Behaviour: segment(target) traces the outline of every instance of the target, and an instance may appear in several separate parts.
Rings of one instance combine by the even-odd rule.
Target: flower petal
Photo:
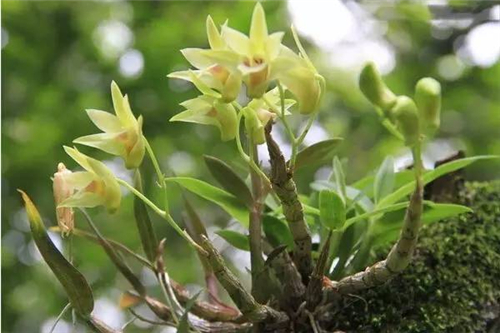
[[[280,53],[282,44],[282,40],[284,36],[284,32],[278,32],[271,34],[266,40],[265,47],[265,51],[268,59],[266,60],[271,61],[276,58],[279,54]]]
[[[125,153],[125,148],[123,142],[119,141],[118,138],[123,132],[118,133],[102,133],[84,136],[73,140],[74,143],[76,143],[96,148],[104,151],[110,154],[119,156],[123,156]]]
[[[97,177],[95,175],[89,172],[74,172],[72,173],[63,175],[63,178],[66,183],[77,190],[83,189],[84,188],[92,182]]]
[[[215,65],[214,64],[213,60],[212,60],[205,55],[203,51],[207,51],[206,50],[198,48],[187,48],[182,50],[181,51],[181,52],[188,62],[193,66],[198,69],[204,69],[213,65]]]
[[[64,149],[67,154],[81,166],[86,170],[90,172],[94,172],[92,168],[89,164],[87,160],[87,156],[79,152],[76,148],[72,148],[67,146],[63,146]]]
[[[222,37],[229,47],[234,51],[240,54],[245,55],[250,55],[250,41],[248,37],[242,33],[225,25],[223,25],[221,33]]]
[[[75,194],[62,202],[58,206],[58,208],[63,207],[86,207],[90,208],[102,205],[104,201],[103,197],[95,193],[90,192],[80,191]]]
[[[121,190],[115,176],[111,170],[103,163],[99,161],[92,158],[88,157],[88,161],[91,166],[100,177],[105,184],[104,202],[102,203],[108,210],[111,213],[115,212],[119,207],[121,202]]]
[[[87,109],[86,111],[89,117],[94,124],[101,130],[105,132],[117,132],[121,131],[121,125],[119,119],[114,115],[108,112],[92,109]]]
[[[203,70],[195,70],[191,72],[193,72],[198,76],[201,81],[211,88],[216,89],[220,91],[223,88],[222,83],[207,71]],[[171,78],[180,79],[191,82],[191,80],[190,71],[179,71],[168,74],[167,77]]]
[[[206,84],[192,71],[190,71],[190,75],[191,81],[196,87],[197,89],[205,95],[210,96],[216,98],[220,98],[221,96],[220,94],[213,90]]]
[[[257,3],[254,8],[251,24],[250,31],[250,38],[253,50],[252,51],[256,53],[264,52],[265,43],[268,36],[268,32],[265,14],[264,10],[261,4]]]
[[[188,110],[182,112],[174,116],[170,119],[170,122],[180,121],[183,122],[196,123],[206,125],[213,125],[219,127],[219,125],[217,121],[214,117],[207,116],[206,113],[198,112],[195,110],[188,109]]]
[[[219,49],[223,49],[226,46],[224,41],[221,36],[213,20],[210,15],[208,17],[207,15],[206,26],[207,34],[209,42],[211,48],[215,50]]]
[[[134,116],[131,111],[127,96],[123,96],[117,84],[112,80],[111,86],[111,90],[113,103],[115,112],[123,127],[131,126],[135,124],[136,120]]]

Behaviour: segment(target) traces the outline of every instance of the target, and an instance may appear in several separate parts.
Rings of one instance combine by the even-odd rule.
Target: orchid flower
[[[101,162],[86,155],[80,152],[75,148],[64,146],[66,153],[82,167],[86,170],[85,171],[73,172],[64,172],[59,174],[58,181],[64,183],[70,191],[77,191],[59,203],[58,208],[71,207],[94,207],[102,205],[111,213],[115,212],[119,208],[121,200],[121,192],[120,187],[112,171]]]
[[[137,120],[133,114],[130,107],[127,95],[123,96],[117,84],[113,81],[111,84],[111,90],[113,103],[116,116],[104,111],[90,109],[86,111],[89,117],[96,126],[105,133],[102,133],[84,136],[76,139],[73,142],[97,148],[114,155],[120,156],[124,159],[126,167],[130,169],[138,168],[142,162],[145,152],[145,143],[142,132],[143,117],[139,116]]]

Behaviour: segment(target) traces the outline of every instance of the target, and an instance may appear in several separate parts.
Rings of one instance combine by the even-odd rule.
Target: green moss
[[[422,230],[416,257],[410,267],[401,275],[383,286],[362,292],[358,297],[345,297],[343,309],[334,314],[333,323],[329,328],[352,332],[487,332],[488,320],[498,315],[500,304],[500,182],[490,183],[468,183],[460,195],[460,202],[474,209],[474,213],[426,226]],[[388,249],[380,249],[378,255],[379,259],[384,257]]]

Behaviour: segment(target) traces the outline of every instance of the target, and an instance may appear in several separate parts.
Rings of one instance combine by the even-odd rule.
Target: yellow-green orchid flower
[[[111,213],[115,212],[120,206],[121,200],[121,192],[120,187],[113,173],[101,162],[85,155],[81,153],[75,148],[64,146],[66,153],[81,166],[87,171],[60,173],[59,178],[71,192],[76,191],[59,203],[58,208],[71,207],[94,207],[102,205]]]
[[[222,64],[230,68],[235,67],[240,71],[247,88],[247,96],[254,98],[261,97],[267,90],[271,77],[270,77],[273,61],[279,56],[282,39],[284,32],[277,32],[269,35],[264,10],[261,4],[257,3],[253,12],[249,36],[242,33],[225,25],[222,27],[221,36],[227,45],[229,49],[236,53],[238,57],[228,54],[214,52],[206,54],[218,60]]]
[[[207,50],[198,48],[189,48],[181,50],[181,52],[191,65],[198,69],[193,71],[181,71],[170,73],[167,77],[181,79],[192,82],[192,78],[191,73],[193,73],[205,84],[209,87],[218,91],[221,95],[222,101],[228,103],[234,101],[237,97],[241,88],[242,78],[240,72],[234,68],[221,65],[216,62],[213,58],[209,56],[209,52],[213,51],[233,59],[237,55],[230,51],[215,24],[210,16],[208,15],[206,25],[207,35],[211,49]]]
[[[275,107],[271,107],[262,99],[254,99],[248,103],[248,105],[242,109],[243,114],[245,118],[245,128],[248,134],[252,139],[253,143],[258,144],[266,143],[264,129],[268,122],[275,119],[278,116],[275,112],[275,110],[281,110],[281,101],[278,88],[275,88],[264,95],[265,99]],[[295,104],[294,100],[285,99],[285,112],[284,116],[290,114],[288,109]]]
[[[117,84],[113,81],[111,84],[111,90],[113,103],[116,116],[104,111],[90,109],[86,111],[93,123],[105,133],[101,133],[85,136],[75,139],[73,142],[97,148],[114,155],[120,156],[124,159],[126,167],[130,169],[138,168],[142,162],[145,152],[145,143],[142,132],[143,117],[139,116],[137,120],[133,114],[130,107],[127,95],[123,96]]]
[[[231,104],[221,102],[217,97],[205,94],[183,102],[180,105],[186,108],[186,110],[176,115],[169,120],[173,122],[176,121],[189,122],[215,126],[220,129],[222,141],[226,141],[234,139],[236,135],[237,125],[237,118],[236,111]]]
[[[273,70],[270,77],[275,77],[283,83],[286,87],[295,97],[298,103],[298,109],[301,114],[310,114],[317,111],[325,88],[325,82],[323,77],[319,74],[307,55],[293,26],[291,28],[294,39],[299,50],[299,56],[285,46],[281,45],[279,54],[274,63]]]

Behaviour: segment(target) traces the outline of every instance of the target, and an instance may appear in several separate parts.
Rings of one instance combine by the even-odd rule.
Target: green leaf
[[[89,317],[94,307],[94,303],[92,291],[84,276],[70,263],[63,256],[52,242],[49,237],[46,231],[40,215],[37,209],[27,194],[19,189],[24,201],[30,225],[31,232],[36,245],[40,252],[43,258],[64,288],[71,304],[73,309],[79,314],[85,318]]]
[[[364,192],[366,196],[370,198],[374,198],[374,189],[375,175],[369,175],[359,180],[351,185],[353,187]],[[414,179],[414,172],[411,170],[403,170],[394,174],[394,188],[398,188],[410,182]]]
[[[384,160],[382,164],[376,174],[374,181],[374,198],[376,204],[378,202],[393,191],[395,179],[394,172],[394,160],[391,156],[387,156]]]
[[[347,220],[344,225],[344,229],[353,224],[360,221],[365,220],[371,217],[373,217],[377,215],[382,215],[389,212],[400,210],[406,208],[409,204],[409,202],[402,202],[404,203],[399,203],[387,206],[383,208],[374,210],[373,211],[362,214],[360,214],[348,219]]]
[[[373,202],[361,191],[358,189],[350,186],[346,186],[346,192],[347,202],[356,200],[355,201],[356,206],[366,212],[373,210],[374,206]],[[316,191],[320,191],[324,189],[335,190],[339,187],[334,182],[323,180],[319,180],[321,181],[316,181],[311,184],[311,188]]]
[[[248,187],[244,181],[233,171],[231,167],[221,160],[211,156],[205,155],[204,158],[206,164],[210,172],[225,190],[232,194],[239,199],[249,207],[252,205],[253,201],[252,195]]]
[[[185,311],[180,319],[177,329],[177,333],[190,333],[189,326],[189,313],[191,309],[195,303],[196,299],[198,298],[201,293],[201,291],[200,291],[187,301],[184,307]]]
[[[214,232],[218,235],[228,242],[228,243],[237,248],[244,251],[250,251],[250,246],[248,236],[242,234],[238,232],[231,230],[221,230]]]
[[[340,241],[337,248],[334,252],[338,260],[333,272],[332,271],[331,277],[336,280],[341,278],[346,264],[348,260],[351,256],[356,240],[356,225],[352,225],[343,231],[340,237]]]
[[[338,193],[340,193],[345,203],[347,200],[347,193],[346,188],[345,175],[343,171],[342,165],[338,157],[336,155],[333,160],[333,168],[332,179],[336,185]]]
[[[331,160],[334,155],[336,149],[339,144],[343,139],[341,138],[335,138],[319,142],[307,147],[299,152],[296,157],[295,167],[295,171],[304,167],[313,166],[320,164],[324,164]]]
[[[188,177],[170,177],[165,180],[169,182],[174,182],[178,184],[189,191],[198,195],[205,199],[210,201],[218,205],[247,228],[249,224],[249,219],[248,209],[235,197],[229,193],[212,185],[200,180]]]
[[[479,160],[483,160],[494,159],[500,158],[500,156],[492,155],[483,155],[481,156],[477,156],[455,160],[445,164],[441,165],[433,170],[427,172],[423,175],[423,179],[424,185],[444,175],[454,171],[458,170],[467,166]],[[415,181],[411,181],[411,182],[404,185],[397,190],[380,201],[377,206],[380,208],[394,203],[400,200],[411,193],[415,187]]]
[[[373,236],[375,241],[374,245],[380,245],[397,239],[405,213],[405,208],[387,213],[373,225]],[[424,201],[424,210],[422,216],[422,224],[429,224],[443,219],[448,218],[462,214],[472,212],[472,210],[465,206],[453,204],[446,204],[436,203],[429,201]]]
[[[155,233],[144,202],[136,196],[134,196],[134,214],[136,223],[141,241],[142,247],[149,261],[154,262],[156,258],[156,252],[158,247],[158,243],[157,238]],[[140,173],[138,168],[134,177],[134,187],[142,193],[142,182]]]
[[[336,230],[341,229],[344,224],[346,220],[346,214],[345,205],[343,199],[336,192],[329,190],[322,190],[319,196],[319,200],[320,220],[323,225],[332,230]]]
[[[266,237],[269,242],[273,247],[277,247],[281,245],[286,245],[289,249],[293,248],[293,237],[285,221],[282,220],[270,215],[265,215],[262,222],[264,233]]]

